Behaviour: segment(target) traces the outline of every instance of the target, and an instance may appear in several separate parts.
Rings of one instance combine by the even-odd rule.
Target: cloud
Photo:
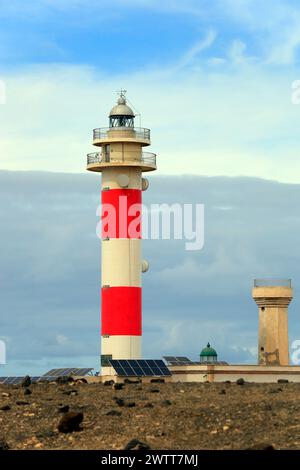
[[[299,106],[291,105],[291,84],[298,72],[292,70],[283,72],[275,77],[269,67],[251,63],[237,66],[229,65],[212,65],[210,70],[194,68],[192,63],[174,74],[166,69],[152,70],[110,77],[100,73],[92,67],[58,65],[29,67],[5,76],[7,104],[0,107],[0,136],[1,168],[8,169],[84,172],[86,153],[92,150],[91,141],[93,128],[107,125],[107,114],[113,103],[113,91],[122,86],[129,90],[130,100],[142,111],[143,125],[152,129],[153,151],[157,152],[160,174],[188,174],[265,176],[287,182],[298,182],[300,173],[298,131]]]
[[[289,308],[290,340],[300,338],[300,325],[298,315],[300,296],[299,210],[300,196],[299,185],[282,184],[253,178],[233,178],[189,176],[150,176],[150,188],[144,195],[144,203],[205,203],[205,245],[200,252],[187,252],[184,248],[185,240],[143,240],[143,256],[150,261],[150,270],[143,275],[143,345],[144,357],[150,358],[173,354],[186,355],[196,360],[203,346],[209,341],[215,346],[221,359],[233,362],[254,362],[257,340],[257,308],[250,296],[253,278],[276,277],[293,278],[294,298]],[[42,172],[0,172],[1,254],[0,292],[1,308],[0,337],[6,339],[8,364],[2,370],[3,374],[41,373],[51,368],[62,366],[89,366],[97,368],[99,363],[100,309],[99,291],[100,281],[99,241],[96,235],[96,209],[99,198],[99,176],[91,174],[62,174]],[[225,206],[231,210],[219,210]]]
[[[216,37],[216,33],[212,30],[209,30],[206,34],[204,38],[200,40],[196,43],[186,52],[177,65],[174,69],[174,73],[179,70],[188,66],[192,64],[194,60],[199,54],[200,53],[210,47],[213,43]]]

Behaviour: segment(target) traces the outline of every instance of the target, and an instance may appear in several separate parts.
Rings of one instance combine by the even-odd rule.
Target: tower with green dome
[[[211,347],[209,341],[204,349],[203,348],[200,354],[200,362],[205,363],[207,362],[212,363],[216,363],[217,361],[217,353],[215,349]]]

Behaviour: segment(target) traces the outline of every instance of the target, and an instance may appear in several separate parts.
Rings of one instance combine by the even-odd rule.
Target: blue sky
[[[1,247],[2,268],[0,337],[7,338],[9,358],[7,373],[22,373],[31,368],[38,372],[56,365],[85,365],[98,360],[98,306],[99,252],[98,240],[94,236],[96,203],[99,196],[99,181],[85,172],[86,154],[92,151],[92,128],[108,126],[107,115],[115,100],[115,92],[122,87],[128,90],[128,97],[142,116],[142,125],[152,129],[152,150],[157,153],[158,173],[150,176],[149,202],[187,202],[183,197],[186,181],[193,181],[188,199],[208,206],[209,235],[201,252],[187,256],[171,243],[168,249],[145,243],[152,269],[145,281],[145,354],[150,357],[152,344],[160,357],[164,353],[197,356],[200,346],[210,339],[226,359],[234,362],[255,360],[257,319],[250,297],[251,280],[257,276],[293,277],[297,289],[299,256],[297,202],[299,198],[300,153],[299,126],[300,105],[292,102],[292,83],[300,78],[300,4],[295,0],[184,0],[9,0],[0,0],[0,78],[6,89],[6,104],[0,104],[0,170],[11,170],[1,174]],[[291,337],[298,338],[300,333],[296,299],[291,308]],[[149,294],[163,285],[166,293],[154,307]],[[186,293],[192,294],[187,307],[185,296],[179,295],[183,278]],[[213,198],[213,207],[229,206],[238,208],[220,213],[211,207]],[[188,319],[184,335],[180,317],[183,309]],[[278,219],[282,222],[276,239],[270,240]],[[68,246],[76,247],[77,257],[70,257]],[[90,250],[82,242],[86,236],[91,241]],[[217,282],[218,295],[208,289]],[[223,297],[228,285],[236,287]],[[76,212],[70,215],[72,204],[76,204]],[[69,327],[75,311],[77,321]],[[48,201],[42,183],[49,193]],[[198,282],[204,289],[199,293]]]
[[[115,91],[121,87],[127,89],[130,100],[142,114],[142,125],[153,130],[153,150],[160,154],[159,167],[161,174],[238,175],[255,176],[296,183],[300,169],[299,159],[298,124],[300,106],[292,103],[292,83],[299,78],[300,7],[296,2],[276,0],[262,2],[255,0],[184,1],[128,0],[97,1],[91,0],[45,0],[1,2],[0,58],[1,62],[0,77],[6,84],[6,105],[1,105],[0,120],[0,137],[1,167],[5,169],[42,170],[84,173],[84,155],[91,150],[91,128],[107,125],[107,114],[115,99]]]
[[[214,31],[216,37],[210,47],[199,58],[199,62],[212,58],[226,58],[231,47],[238,41],[247,49],[247,56],[259,61],[270,60],[275,63],[297,63],[297,49],[299,41],[297,30],[299,23],[299,4],[295,1],[268,0],[262,3],[257,0],[218,0],[211,2],[207,0],[166,1],[121,0],[103,1],[87,0],[29,0],[25,2],[17,0],[9,2],[1,1],[1,16],[3,21],[1,31],[1,53],[3,66],[20,66],[24,64],[65,63],[92,65],[108,73],[118,74],[134,70],[139,70],[145,66],[165,66],[173,63],[190,49],[210,31]]]

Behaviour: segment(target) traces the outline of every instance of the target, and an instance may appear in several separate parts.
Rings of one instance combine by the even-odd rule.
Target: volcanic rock
[[[83,413],[69,412],[62,417],[57,427],[59,432],[64,433],[69,433],[80,430],[80,424],[82,423],[83,419]]]

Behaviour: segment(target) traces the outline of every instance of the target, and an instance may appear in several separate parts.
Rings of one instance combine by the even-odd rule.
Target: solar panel
[[[170,376],[171,373],[162,360],[110,360],[109,362],[119,376],[126,376],[124,377],[132,376],[136,376],[140,377],[145,376]]]
[[[189,358],[180,356],[164,356],[164,358],[169,365],[188,365],[193,364],[193,360],[192,362]]]
[[[0,377],[0,382],[1,384],[10,385],[17,385],[21,384],[24,378],[25,377]],[[32,383],[37,383],[43,381],[49,382],[54,381],[58,378],[54,376],[35,376],[30,378]]]
[[[77,375],[84,376],[91,372],[94,368],[61,368],[59,369],[53,369],[44,374],[44,376],[59,377],[67,376],[72,375]]]
[[[31,377],[31,382],[34,383],[38,382],[40,378],[39,376],[34,376],[36,377]]]
[[[25,378],[23,377],[6,377],[6,379],[3,383],[7,385],[18,385],[18,384],[22,383],[23,379]]]

